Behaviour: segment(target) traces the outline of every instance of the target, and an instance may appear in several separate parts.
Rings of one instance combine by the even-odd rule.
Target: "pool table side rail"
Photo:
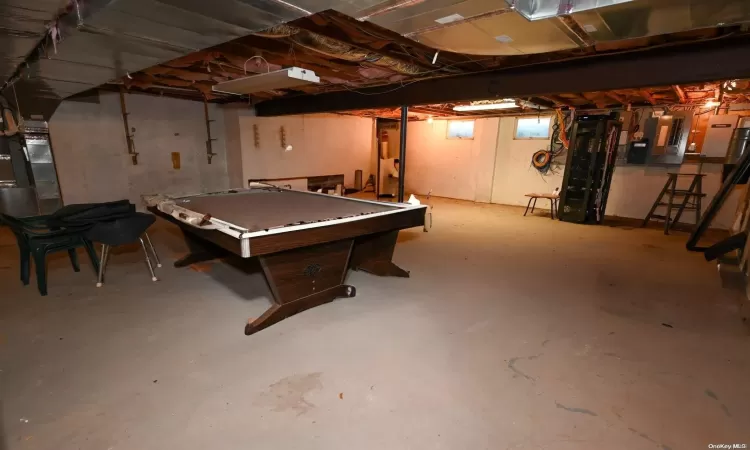
[[[384,215],[399,214],[407,210],[421,210],[423,215],[427,213],[427,205],[413,205],[405,203],[387,203],[369,200],[344,197],[333,197],[329,194],[301,191],[292,191],[296,193],[324,197],[337,201],[350,201],[392,207],[392,210],[361,214],[312,222],[286,225],[255,231],[250,231],[245,227],[214,217],[210,218],[212,223],[219,225],[219,227],[205,227],[204,231],[214,228],[236,238],[255,238],[272,234],[292,232],[311,228],[322,227],[357,221]],[[163,207],[168,206],[171,210],[192,217],[202,216],[188,207],[177,205],[175,201],[196,196],[208,197],[216,195],[233,194],[240,194],[246,191],[251,191],[258,188],[248,188],[189,196],[172,197],[164,196],[159,196],[158,201],[151,201],[143,197],[147,204],[156,208],[164,214],[174,216],[169,211],[165,211]],[[189,223],[185,224],[191,227],[201,228]],[[277,189],[281,192],[286,189]],[[176,217],[177,221],[183,221]],[[268,188],[268,185],[261,188]]]
[[[188,195],[181,195],[178,197],[169,197],[173,200],[177,200],[186,199],[192,197],[208,197],[220,195],[240,194],[256,190],[270,190],[283,192],[287,191],[297,194],[330,198],[332,197],[338,201],[344,201],[366,203],[380,206],[384,206],[396,208],[405,208],[425,206],[426,205],[413,205],[408,203],[386,202],[375,200],[364,199],[346,196],[335,196],[330,194],[307,191],[297,190],[260,183],[252,183],[250,188],[239,188],[208,193],[203,193]]]
[[[298,226],[282,229],[283,232],[267,233],[249,238],[249,256],[256,256],[288,250],[301,247],[340,240],[356,238],[362,236],[417,227],[422,227],[425,223],[426,206],[422,205],[389,212],[376,213],[354,217],[349,220],[341,219],[309,224],[315,226]],[[291,232],[289,228],[295,228]]]
[[[361,214],[352,216],[299,224],[283,226],[251,232],[244,227],[212,217],[210,227],[201,227],[174,216],[173,212],[182,212],[193,218],[201,214],[173,203],[176,198],[159,196],[159,202],[146,201],[151,212],[175,224],[244,258],[282,251],[314,244],[356,237],[357,236],[420,226],[424,226],[428,206],[397,203],[388,203],[392,210]],[[336,197],[336,201],[356,201],[376,204],[381,206],[385,203],[368,200]],[[306,194],[332,197],[327,194],[310,192],[294,191]],[[236,193],[253,189],[236,189],[226,193]],[[221,193],[203,194],[208,196],[222,194]],[[161,208],[170,208],[171,212],[165,211]],[[180,199],[190,197],[181,195]]]
[[[388,216],[402,214],[408,211],[422,211],[422,215],[426,214],[427,205],[404,205],[398,204],[399,206],[389,211],[384,211],[360,214],[344,217],[327,219],[313,222],[295,224],[276,227],[263,230],[243,232],[242,238],[256,238],[275,234],[306,230],[311,228],[326,227],[341,224],[371,219],[382,216]],[[317,194],[320,195],[328,195],[326,194]]]

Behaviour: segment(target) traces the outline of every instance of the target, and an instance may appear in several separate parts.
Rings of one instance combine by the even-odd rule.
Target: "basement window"
[[[449,120],[447,128],[447,139],[474,139],[474,120]]]
[[[545,117],[517,117],[516,120],[514,135],[514,139],[549,139],[550,135],[550,131],[551,117],[547,116]]]

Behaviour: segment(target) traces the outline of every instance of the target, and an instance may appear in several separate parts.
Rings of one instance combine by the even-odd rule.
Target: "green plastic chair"
[[[99,270],[99,262],[93,244],[84,236],[91,226],[71,227],[51,227],[47,224],[51,216],[42,216],[26,218],[18,218],[4,214],[0,214],[0,221],[7,224],[16,237],[20,256],[20,277],[23,284],[28,286],[30,274],[30,263],[33,258],[36,271],[38,290],[42,296],[47,295],[47,270],[46,257],[51,253],[62,251],[67,251],[75,272],[80,272],[76,250],[81,247],[86,250],[91,260],[94,271],[98,274]]]

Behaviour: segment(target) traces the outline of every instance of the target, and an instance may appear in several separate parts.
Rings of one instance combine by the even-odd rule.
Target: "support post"
[[[376,119],[376,131],[377,161],[375,189],[376,196],[376,200],[380,200],[380,190],[381,168],[382,149],[381,132],[379,124],[379,119]]]
[[[131,129],[129,125],[128,118],[129,113],[126,106],[125,93],[122,87],[119,92],[120,100],[121,111],[125,132],[128,153],[131,157],[132,162],[133,166],[138,164],[138,153],[135,149],[134,136],[135,128]]]
[[[207,160],[208,164],[212,164],[212,159],[216,154],[213,150],[212,142],[217,139],[212,138],[210,124],[214,121],[209,118],[208,103],[205,97],[203,101],[204,109],[204,118],[207,136],[206,144]]]
[[[405,179],[406,157],[407,128],[408,120],[408,106],[401,106],[401,124],[400,143],[399,166],[398,195],[398,203],[404,203],[404,183]]]

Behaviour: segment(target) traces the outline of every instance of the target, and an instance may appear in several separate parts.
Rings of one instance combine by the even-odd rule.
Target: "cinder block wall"
[[[229,187],[225,143],[224,115],[216,105],[209,105],[209,115],[212,120],[213,151],[217,154],[209,166],[206,155],[206,133],[202,102],[134,94],[126,94],[129,126],[134,129],[135,150],[139,152],[138,165],[133,165],[128,154],[118,93],[102,92],[98,97],[98,102],[64,101],[50,120],[50,133],[64,204],[115,200],[126,198],[139,205],[141,195],[153,193],[183,194],[221,190]],[[180,152],[180,169],[173,169],[171,152]]]

